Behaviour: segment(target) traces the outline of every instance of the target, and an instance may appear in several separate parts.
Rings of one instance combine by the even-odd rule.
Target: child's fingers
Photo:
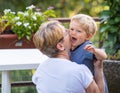
[[[83,48],[86,50],[89,50],[95,48],[91,45],[87,45]]]

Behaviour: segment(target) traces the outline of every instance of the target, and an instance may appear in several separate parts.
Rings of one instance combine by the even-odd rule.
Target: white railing
[[[35,49],[0,49],[0,70],[2,73],[2,92],[0,93],[11,93],[11,84],[10,71],[17,70],[23,70],[36,69],[40,63],[41,64],[43,61],[44,63],[44,60],[48,58],[48,57],[42,54],[39,50]]]

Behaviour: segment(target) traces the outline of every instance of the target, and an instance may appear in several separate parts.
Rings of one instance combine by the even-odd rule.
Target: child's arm
[[[95,48],[95,47],[89,44],[85,46],[84,49],[94,54],[95,56],[98,60],[105,60],[107,57],[107,55],[105,51],[104,50],[104,49]]]

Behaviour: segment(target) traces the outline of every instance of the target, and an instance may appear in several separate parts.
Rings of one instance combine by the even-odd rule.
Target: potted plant
[[[35,11],[36,7],[33,5],[30,6],[25,8],[27,9],[24,11],[13,12],[9,9],[5,9],[4,11],[4,15],[2,17],[1,15],[0,22],[0,49],[3,48],[34,48],[34,45],[33,45],[31,40],[33,35],[38,29],[42,22],[47,21],[49,17],[55,17],[55,12],[51,9],[47,9],[47,10],[43,12],[37,11]],[[25,45],[26,45],[27,43],[27,46],[22,46]]]

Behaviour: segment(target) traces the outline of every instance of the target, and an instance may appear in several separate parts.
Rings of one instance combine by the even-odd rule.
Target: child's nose
[[[70,31],[71,35],[75,35],[76,34],[75,30],[71,30],[73,31]]]

